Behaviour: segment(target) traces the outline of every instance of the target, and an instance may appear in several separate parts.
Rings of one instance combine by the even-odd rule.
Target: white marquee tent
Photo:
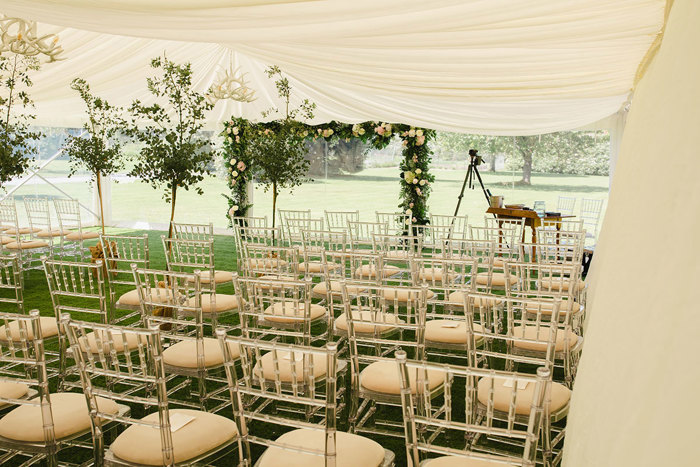
[[[209,87],[219,66],[228,67],[230,59],[247,74],[260,99],[251,104],[219,103],[212,124],[233,114],[254,118],[273,101],[275,93],[262,71],[267,64],[276,64],[291,75],[300,93],[318,103],[317,120],[386,120],[454,131],[499,134],[532,134],[591,125],[621,126],[620,111],[631,103],[608,207],[591,275],[586,343],[573,396],[563,463],[568,466],[691,466],[700,458],[700,404],[696,403],[700,389],[700,315],[694,290],[700,278],[700,259],[694,247],[700,237],[700,189],[696,179],[700,163],[693,137],[700,126],[700,65],[696,52],[700,44],[700,1],[676,0],[672,6],[663,0],[450,0],[418,1],[170,0],[2,0],[1,12],[39,21],[47,32],[60,32],[68,60],[45,67],[36,80],[35,97],[41,122],[76,126],[83,110],[67,84],[77,75],[86,78],[98,92],[120,104],[144,95],[148,60],[164,50],[177,61],[192,61],[202,91]]]

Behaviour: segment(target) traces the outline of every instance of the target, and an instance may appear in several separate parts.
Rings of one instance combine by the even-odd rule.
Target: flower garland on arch
[[[324,139],[330,143],[335,139],[342,139],[349,142],[352,138],[357,138],[377,149],[384,149],[395,136],[402,139],[403,153],[399,174],[400,188],[400,202],[397,207],[411,216],[413,225],[424,225],[429,222],[427,202],[435,177],[429,172],[432,152],[428,143],[435,138],[435,131],[403,124],[396,124],[372,121],[354,124],[331,122],[318,125],[309,125],[298,121],[299,136],[311,140]],[[276,121],[260,123],[252,123],[242,118],[234,118],[224,123],[224,153],[228,184],[232,192],[231,196],[225,195],[229,202],[229,216],[245,216],[251,205],[247,196],[247,184],[252,178],[255,168],[255,162],[246,159],[246,149],[247,138],[256,137],[263,137],[279,129],[280,122]],[[238,167],[242,162],[243,171]]]

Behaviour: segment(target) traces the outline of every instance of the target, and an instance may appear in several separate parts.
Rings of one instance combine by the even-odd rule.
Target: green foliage
[[[41,133],[30,130],[30,122],[36,118],[31,112],[34,103],[28,93],[28,89],[33,85],[30,74],[41,67],[37,58],[15,54],[0,55],[0,188],[15,177],[20,177],[32,164],[33,160],[34,144],[42,137]]]
[[[247,191],[247,185],[252,176],[252,162],[250,153],[247,149],[248,138],[252,130],[249,122],[242,118],[234,118],[224,123],[224,130],[221,135],[224,139],[223,149],[224,165],[226,171],[227,183],[231,191],[231,195],[222,194],[228,200],[229,212],[229,224],[231,216],[246,216],[248,210],[252,205],[249,201]]]
[[[69,177],[84,168],[96,177],[116,173],[124,167],[122,148],[119,142],[116,138],[123,124],[121,117],[121,109],[113,106],[103,99],[91,93],[89,84],[83,79],[77,78],[71,82],[71,88],[78,92],[86,107],[88,119],[83,127],[88,133],[88,137],[78,137],[74,135],[69,135],[66,140],[66,153],[69,157],[70,163]]]
[[[284,118],[287,120],[296,120],[298,116],[305,120],[310,120],[314,118],[314,111],[317,105],[305,98],[298,107],[290,109],[291,96],[292,90],[288,78],[284,76],[278,66],[271,66],[264,70],[269,79],[278,78],[274,81],[278,92],[278,96],[285,102]],[[282,114],[281,108],[273,107],[262,112],[263,119],[274,114]]]
[[[163,189],[163,198],[172,204],[171,221],[174,214],[176,192],[179,187],[188,190],[192,188],[199,194],[204,193],[197,185],[210,170],[209,164],[213,159],[215,152],[211,147],[209,138],[202,136],[206,112],[212,109],[213,105],[207,101],[204,95],[194,91],[192,83],[192,72],[190,64],[177,64],[163,56],[152,60],[151,67],[159,71],[159,75],[147,79],[148,89],[158,102],[147,106],[138,100],[134,101],[129,109],[133,119],[127,129],[127,134],[138,142],[143,144],[130,175],[140,178],[156,189]]]

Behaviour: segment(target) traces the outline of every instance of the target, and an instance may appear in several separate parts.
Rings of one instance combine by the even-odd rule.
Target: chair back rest
[[[315,347],[284,344],[276,341],[258,340],[241,337],[227,336],[225,329],[217,329],[216,333],[224,355],[224,364],[232,405],[234,418],[237,424],[242,458],[252,466],[250,442],[285,449],[285,441],[251,435],[248,426],[248,420],[256,420],[282,427],[316,430],[325,434],[325,449],[319,450],[295,446],[294,450],[326,459],[323,465],[336,465],[335,437],[337,418],[337,343],[327,343],[325,347]],[[303,413],[314,412],[317,423],[305,421],[301,418],[288,415],[291,411]],[[232,356],[230,349],[240,345],[240,373],[237,368],[239,363]],[[275,410],[278,403],[283,404],[286,410]],[[261,431],[271,433],[277,431],[273,429]]]
[[[326,221],[327,229],[335,231],[348,231],[348,221],[359,222],[359,210],[355,211],[324,211],[324,216]]]
[[[0,304],[7,304],[2,307],[4,311],[24,313],[23,286],[23,277],[19,260],[16,255],[10,256],[0,256]]]
[[[267,216],[259,217],[251,217],[235,216],[230,218],[233,226],[248,227],[257,227],[268,228],[268,221]]]
[[[25,197],[23,200],[29,223],[30,230],[39,229],[48,232],[52,232],[51,223],[51,215],[49,205],[48,198],[44,197]]]
[[[423,243],[423,236],[413,236],[386,234],[380,234],[372,233],[372,239],[373,251],[377,254],[382,254],[387,261],[408,261],[411,257],[422,255]]]
[[[576,197],[558,196],[557,205],[557,212],[563,215],[573,215],[575,207],[576,201]]]
[[[298,248],[288,247],[268,246],[252,244],[246,244],[244,249],[243,264],[238,267],[244,276],[253,277],[262,275],[271,276],[281,276],[298,275],[299,253]]]
[[[412,228],[413,235],[423,237],[423,244],[424,248],[428,254],[441,254],[445,247],[446,243],[451,239],[455,239],[454,232],[454,227],[452,224],[446,225],[413,225]]]
[[[345,231],[319,230],[306,229],[301,231],[302,241],[303,262],[307,262],[312,258],[321,258],[326,250],[330,251],[345,252],[348,248],[348,236]]]
[[[532,294],[542,297],[569,299],[573,300],[577,296],[576,292],[581,276],[581,265],[575,264],[517,262],[506,263],[506,279],[510,280],[515,276],[515,280],[506,287],[506,293]]]
[[[148,240],[148,235],[144,234],[140,236],[116,235],[100,235],[100,243],[104,257],[104,262],[109,278],[110,294],[114,294],[113,285],[122,285],[135,286],[131,265],[136,264],[138,268],[146,269],[150,269],[150,258]]]
[[[584,225],[584,221],[581,219],[576,219],[568,218],[570,219],[552,220],[542,220],[542,228],[549,230],[557,230],[569,232],[585,232]]]
[[[5,334],[0,336],[0,383],[8,383],[26,387],[26,391],[19,396],[13,397],[4,391],[0,398],[0,402],[4,405],[28,405],[40,408],[45,444],[50,447],[56,443],[56,437],[52,412],[44,344],[40,322],[40,315],[38,310],[31,310],[28,315],[24,314],[0,312],[0,323]]]
[[[281,230],[283,238],[287,235],[287,221],[290,219],[311,219],[311,210],[286,210],[278,209],[278,214],[279,226]]]
[[[9,198],[0,202],[0,225],[7,228],[16,230],[12,234],[13,236],[18,235],[16,231],[19,227],[18,222],[18,216],[15,202],[13,198]]]
[[[131,425],[151,427],[160,431],[163,465],[175,465],[167,395],[167,377],[162,358],[163,350],[158,327],[145,328],[115,326],[71,320],[70,316],[66,314],[61,317],[61,324],[66,333],[81,376],[81,385],[86,398],[93,429],[93,436],[100,445],[104,444],[102,425],[109,420]],[[133,418],[128,411],[119,410],[115,413],[113,404],[121,402],[140,405],[157,410],[157,417]],[[116,380],[123,384],[146,385],[154,390],[141,395],[136,395],[129,391],[120,392],[115,390],[115,385],[106,382]],[[93,352],[88,344],[90,334],[94,335],[97,352]],[[104,456],[104,450],[95,445],[94,453],[98,456]],[[138,343],[136,347],[126,345],[128,337]],[[96,464],[101,465],[103,459],[95,458]],[[97,397],[103,399],[98,403]]]
[[[476,283],[475,277],[478,272],[478,260],[474,258],[467,258],[421,257],[415,256],[410,259],[412,281],[414,286],[419,287],[424,286],[436,294],[433,300],[440,301],[447,300],[451,292],[467,289],[473,291]]]
[[[535,244],[527,243],[520,245],[521,257],[524,258],[526,254],[539,263],[562,264],[581,265],[584,247],[584,244],[579,241],[580,234],[574,234],[575,236],[572,242],[565,241],[562,243],[539,243]]]
[[[491,216],[485,216],[484,227],[491,229],[515,229],[515,237],[516,243],[522,241],[524,229],[525,229],[525,219],[523,218],[518,219],[498,218]],[[503,232],[500,236],[504,236]]]
[[[320,231],[324,230],[324,222],[322,218],[288,218],[285,222],[285,240],[291,245],[302,245],[302,230],[315,230]]]
[[[178,223],[172,222],[171,224],[174,238],[185,240],[192,240],[205,241],[214,239],[214,232],[213,223],[205,224],[194,224]]]
[[[376,211],[375,213],[377,223],[384,223],[388,225],[389,233],[396,235],[400,235],[409,232],[412,222],[412,214],[404,212],[382,212]]]
[[[450,215],[432,214],[429,215],[430,225],[435,226],[450,226],[453,234],[456,238],[466,238],[468,231],[468,215],[462,215],[454,216]]]
[[[64,314],[84,313],[96,315],[101,323],[107,324],[112,322],[113,318],[108,305],[108,298],[105,279],[105,269],[102,259],[92,263],[86,263],[48,259],[44,257],[42,261],[55,314],[57,321]]]
[[[519,250],[520,238],[518,234],[518,229],[516,225],[510,224],[504,224],[501,226],[490,226],[484,227],[470,226],[470,239],[477,240],[493,241],[496,248],[495,256],[500,257],[505,257],[510,259],[513,255],[519,255]]]
[[[400,350],[395,353],[401,384],[401,400],[404,418],[407,456],[413,466],[421,465],[431,455],[449,456],[457,459],[462,457],[464,464],[475,463],[535,466],[539,434],[546,411],[545,406],[552,373],[547,367],[539,367],[535,375],[444,364],[431,363],[409,360],[405,351]],[[452,440],[468,438],[479,434],[485,438],[498,438],[513,446],[512,450],[493,455],[469,449],[460,449]],[[430,373],[441,375],[444,398],[439,400],[441,407],[434,407],[428,377]],[[518,402],[524,399],[528,401],[527,407],[520,408]],[[457,395],[462,393],[464,387],[464,401],[454,400]],[[439,427],[441,436],[431,436]]]
[[[82,232],[82,225],[80,211],[80,206],[78,200],[74,199],[57,199],[59,198],[53,200],[55,209],[59,223],[59,228],[63,231],[68,231],[76,228],[79,232]]]
[[[380,234],[389,235],[389,228],[388,224],[381,222],[348,221],[348,226],[351,248],[357,250],[372,248],[372,238],[373,234]]]
[[[281,242],[281,231],[280,227],[271,228],[267,227],[248,227],[234,226],[234,228],[237,232],[236,238],[240,241],[242,250],[248,245],[261,246],[274,246],[276,243]]]

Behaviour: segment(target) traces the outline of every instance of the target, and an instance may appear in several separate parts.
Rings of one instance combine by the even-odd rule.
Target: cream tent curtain
[[[144,80],[149,59],[165,50],[173,59],[193,61],[201,90],[212,84],[218,66],[228,66],[230,60],[247,72],[261,98],[253,104],[220,103],[212,116],[212,124],[232,114],[255,118],[275,100],[274,88],[262,73],[267,64],[277,64],[292,76],[300,98],[309,97],[319,105],[317,120],[363,121],[372,119],[403,122],[444,130],[498,134],[532,134],[580,127],[614,114],[627,99],[639,63],[662,26],[664,0],[431,0],[354,0],[284,1],[176,0],[2,0],[1,13],[38,20],[48,30],[59,31],[66,49],[67,62],[45,68],[37,78],[35,94],[41,122],[73,124],[80,120],[81,106],[67,85],[77,74],[87,79],[98,92],[119,103],[146,96]]]
[[[700,63],[697,52],[700,41],[700,3],[696,0],[674,0],[660,50],[635,91],[627,121],[606,215],[589,279],[588,322],[585,346],[577,377],[567,429],[564,466],[628,467],[665,466],[688,467],[700,464],[700,314],[697,292],[700,281],[700,256],[696,247],[700,234],[700,196],[697,130],[700,126]]]

